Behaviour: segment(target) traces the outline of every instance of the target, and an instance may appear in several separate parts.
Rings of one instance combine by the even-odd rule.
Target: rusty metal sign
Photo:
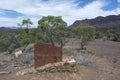
[[[62,48],[60,47],[56,47],[49,44],[36,44],[34,47],[34,62],[35,68],[39,67],[46,64],[51,63],[62,61]]]

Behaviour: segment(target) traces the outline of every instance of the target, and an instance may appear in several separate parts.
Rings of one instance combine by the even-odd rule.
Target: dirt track
[[[79,72],[75,73],[47,73],[33,74],[29,74],[22,76],[15,76],[15,73],[12,73],[8,75],[0,75],[0,80],[120,80],[120,42],[104,41],[100,40],[96,40],[94,41],[89,43],[87,47],[88,50],[92,52],[92,54],[89,54],[87,55],[91,57],[89,58],[93,60],[93,64],[91,65],[80,65],[79,68]],[[79,46],[77,42],[77,41],[73,43],[74,45],[72,46]],[[71,46],[71,44],[68,45]]]

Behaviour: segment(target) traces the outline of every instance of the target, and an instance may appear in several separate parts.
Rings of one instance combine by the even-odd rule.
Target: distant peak
[[[76,27],[82,23],[84,23],[94,26],[98,28],[98,27],[101,28],[120,28],[120,14],[118,15],[109,15],[105,17],[101,16],[99,16],[95,18],[91,19],[77,20],[71,25],[70,24],[69,28],[71,28],[71,29]]]

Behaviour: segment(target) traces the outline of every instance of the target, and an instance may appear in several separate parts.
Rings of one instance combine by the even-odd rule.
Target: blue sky
[[[67,22],[69,26],[71,24],[76,20],[80,20],[88,18],[88,19],[97,17],[98,16],[116,15],[120,14],[120,0],[1,0],[0,3],[0,26],[17,26],[17,23],[22,23],[20,22],[24,19],[30,18],[33,22],[35,24],[31,27],[36,27],[37,25],[37,21],[43,16],[53,15],[56,16],[62,16],[63,20]]]

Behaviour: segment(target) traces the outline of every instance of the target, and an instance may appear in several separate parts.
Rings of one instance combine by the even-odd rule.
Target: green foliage
[[[116,41],[120,41],[120,31],[119,30],[111,29],[110,30],[106,30],[105,35],[105,36],[107,39],[108,40]]]
[[[4,34],[6,33],[2,34],[1,32],[0,39],[0,51],[8,51],[10,53],[16,48],[20,47],[20,46],[18,39],[18,35],[17,37],[14,33]]]
[[[35,43],[42,43],[47,42],[45,43],[49,42],[47,40],[49,39],[44,39],[47,37],[43,34],[39,33],[36,34]]]
[[[29,29],[32,24],[33,24],[31,20],[30,19],[26,19],[25,21],[25,19],[22,21],[22,26],[25,26],[25,29],[24,29],[26,33],[29,33]],[[20,26],[21,26],[21,25],[17,24]]]
[[[62,37],[64,36],[64,32],[66,29],[66,25],[67,27],[66,21],[65,23],[59,15],[58,17],[52,16],[48,16],[46,17],[41,17],[43,18],[39,20],[38,23],[38,29],[39,29],[41,34],[45,36],[43,37],[45,38],[47,43],[52,43],[50,44],[55,45],[56,41],[57,43],[62,42]]]
[[[103,38],[104,34],[102,32],[98,31],[96,31],[95,35],[95,39],[98,39]]]
[[[114,37],[115,39],[116,37],[116,41],[120,41],[120,30],[119,32],[115,32]]]
[[[31,43],[34,43],[35,41],[35,37],[36,33],[35,30],[31,31],[29,29],[30,25],[32,25],[33,24],[30,19],[26,19],[28,20],[23,20],[22,23],[20,23],[17,25],[21,28],[17,30],[19,31],[9,31],[9,30],[6,32],[2,31],[4,32],[0,32],[0,51],[8,51],[9,53],[13,53],[11,52],[20,47],[22,47]],[[23,28],[24,27],[26,28]]]
[[[89,25],[85,24],[80,24],[79,26],[74,29],[75,32],[78,36],[79,34],[79,37],[83,40],[87,41],[91,40],[95,38],[94,33],[95,35],[95,28]]]
[[[39,27],[36,29],[30,29],[30,26],[33,24],[31,20],[30,19],[26,19],[21,22],[23,23],[19,23],[18,26],[20,27],[19,31],[10,31],[9,33],[9,29],[7,32],[2,31],[4,32],[0,32],[0,51],[8,51],[10,53],[16,49],[20,47],[24,48],[23,51],[26,47],[26,46],[33,43],[33,44],[36,43],[52,43],[53,45],[57,43],[63,45],[64,37],[67,36],[68,36],[68,31],[66,27],[67,25],[62,19],[60,16],[56,17],[52,16],[46,16],[48,17],[43,17],[42,19],[38,21]]]
[[[20,37],[20,41],[21,45],[29,44],[30,43],[30,39],[28,34],[22,34]]]
[[[87,24],[82,23],[74,29],[74,31],[77,36],[81,41],[81,49],[83,49],[84,45],[89,41],[95,39],[95,34],[96,30],[95,27],[91,26]]]

